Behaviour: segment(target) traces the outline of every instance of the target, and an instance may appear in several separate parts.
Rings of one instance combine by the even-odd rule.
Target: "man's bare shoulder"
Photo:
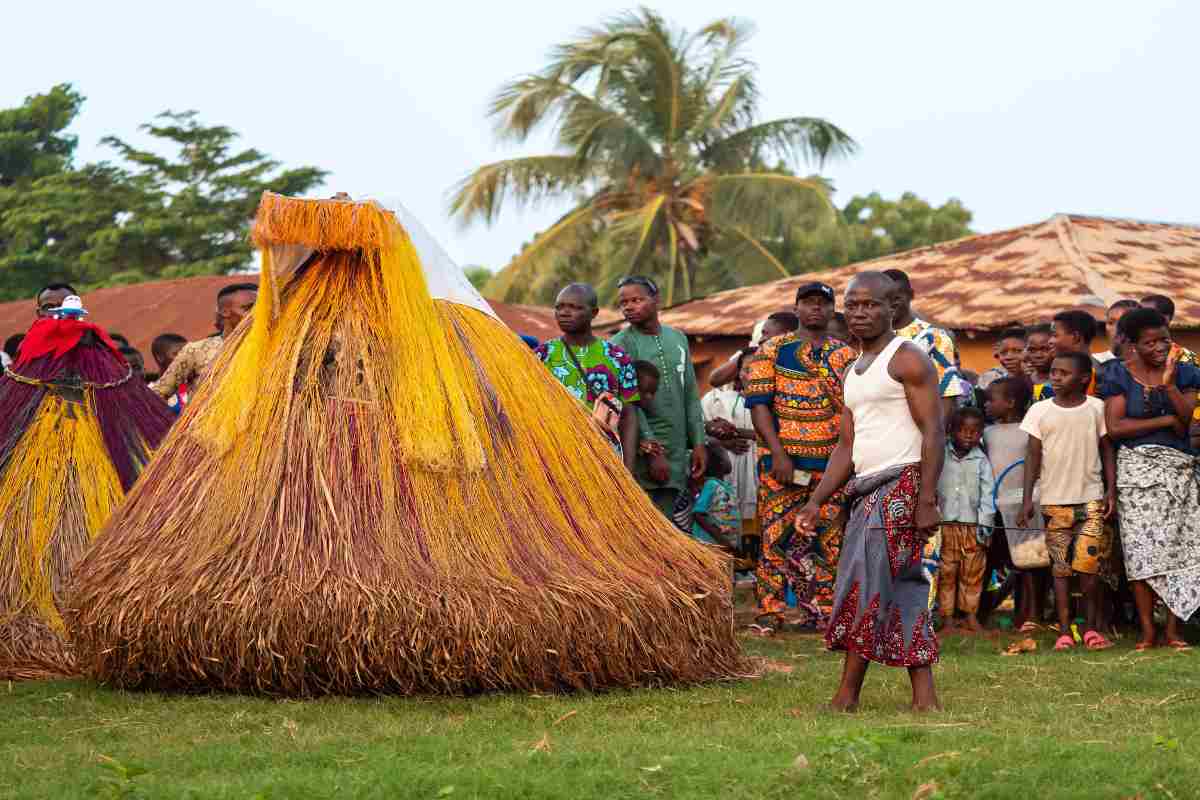
[[[935,369],[932,361],[926,353],[917,345],[910,341],[904,341],[897,349],[888,366],[889,373],[896,381],[905,382],[916,380],[935,373]]]

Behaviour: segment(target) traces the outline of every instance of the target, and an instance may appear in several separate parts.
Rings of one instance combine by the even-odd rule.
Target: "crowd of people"
[[[823,631],[830,647],[848,652],[836,706],[853,708],[869,661],[905,667],[912,673],[914,707],[936,705],[929,665],[937,658],[936,628],[943,633],[980,631],[1001,601],[1013,595],[1013,626],[1026,633],[1043,628],[1050,595],[1056,650],[1109,648],[1114,627],[1127,622],[1140,628],[1136,648],[1187,646],[1181,626],[1200,606],[1200,503],[1194,423],[1200,375],[1195,355],[1171,340],[1172,301],[1160,295],[1118,300],[1107,311],[1109,352],[1090,352],[1101,325],[1086,310],[1060,310],[1048,323],[1002,331],[994,345],[995,366],[978,376],[962,367],[953,335],[917,316],[909,276],[892,270],[857,275],[841,299],[823,282],[804,283],[785,307],[758,323],[750,345],[710,372],[711,392],[701,395],[686,335],[661,323],[659,287],[649,277],[633,276],[619,281],[617,303],[628,325],[609,339],[595,334],[599,295],[588,284],[570,284],[558,294],[554,313],[562,335],[536,346],[536,356],[579,402],[657,508],[686,534],[731,553],[736,577],[755,586],[754,633],[768,637],[785,628]],[[143,357],[117,332],[108,332],[135,374],[178,413],[208,371],[227,337],[254,308],[256,284],[239,282],[219,290],[213,335],[196,342],[165,332],[150,347],[157,373],[146,374]],[[67,284],[51,284],[37,294],[37,317],[52,313],[77,291]],[[14,335],[3,345],[6,366],[20,354],[21,338]],[[1166,609],[1161,640],[1154,621],[1157,604]]]
[[[1063,309],[1045,323],[1002,331],[994,344],[995,367],[977,375],[962,367],[953,334],[918,317],[908,275],[893,270],[859,275],[885,308],[869,313],[872,300],[842,306],[829,285],[807,283],[757,326],[750,345],[710,372],[711,391],[701,397],[685,335],[659,322],[659,287],[639,275],[620,281],[617,303],[629,326],[607,340],[591,330],[600,305],[593,287],[575,283],[559,293],[555,314],[563,336],[540,345],[537,354],[560,382],[586,406],[654,503],[684,531],[732,553],[743,580],[752,568],[757,607],[752,632],[767,636],[787,627],[823,631],[836,644],[842,573],[855,567],[849,525],[857,513],[877,515],[865,531],[894,529],[889,508],[864,509],[860,454],[878,476],[918,463],[932,440],[943,450],[919,489],[936,502],[937,525],[906,524],[924,535],[914,556],[926,587],[923,607],[942,634],[978,632],[1004,600],[1012,596],[1014,628],[1026,632],[1053,627],[1058,650],[1109,648],[1116,625],[1138,624],[1138,647],[1187,647],[1180,625],[1200,607],[1200,503],[1193,421],[1200,378],[1195,355],[1170,339],[1173,302],[1163,295],[1121,299],[1107,309],[1108,352],[1090,352],[1101,326],[1087,310]],[[894,372],[915,353],[923,355],[937,399],[934,421],[903,391],[905,379]],[[900,656],[858,634],[866,659],[910,666],[913,624],[906,611]],[[858,390],[864,412],[855,411],[851,387],[866,359],[893,365],[877,387]],[[872,313],[887,316],[893,351],[868,348],[862,331]],[[1155,604],[1165,607],[1165,636],[1156,636]],[[853,441],[853,459],[838,453],[848,434]],[[879,441],[864,441],[864,425],[877,432]],[[874,458],[865,452],[875,446],[891,454]],[[941,438],[928,436],[927,424],[940,428]],[[920,385],[919,363],[908,378]]]
[[[155,337],[150,346],[156,371],[147,371],[145,358],[122,333],[110,330],[108,334],[130,366],[135,377],[145,381],[177,415],[188,402],[190,390],[202,380],[221,349],[224,340],[252,310],[257,296],[257,283],[242,282],[224,286],[217,293],[215,311],[215,331],[206,338],[190,342],[179,333],[165,332]],[[81,296],[74,287],[65,283],[51,283],[39,291],[35,298],[35,319],[46,318],[59,309],[67,298]],[[7,368],[17,357],[26,334],[14,334],[5,341],[0,359]]]

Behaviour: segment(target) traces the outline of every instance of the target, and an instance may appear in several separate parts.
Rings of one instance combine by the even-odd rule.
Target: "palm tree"
[[[660,16],[645,8],[619,16],[554,49],[543,72],[522,77],[500,88],[489,109],[501,139],[524,143],[541,126],[553,124],[559,152],[510,159],[482,166],[456,185],[450,211],[465,225],[478,220],[494,223],[507,199],[521,206],[569,196],[575,206],[519,253],[488,287],[499,298],[553,270],[555,261],[599,244],[605,262],[596,282],[611,291],[615,276],[636,271],[661,276],[667,303],[692,298],[702,258],[726,248],[745,249],[786,277],[789,272],[767,245],[785,233],[794,215],[811,211],[814,195],[831,214],[827,182],[766,169],[768,163],[824,162],[854,152],[855,142],[837,126],[816,117],[794,117],[759,122],[755,66],[741,53],[751,27],[739,19],[719,19],[693,34],[671,29]]]

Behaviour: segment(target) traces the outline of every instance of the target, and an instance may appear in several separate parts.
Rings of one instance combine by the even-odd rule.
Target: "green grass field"
[[[916,718],[906,710],[907,683],[904,671],[872,668],[861,714],[846,717],[823,711],[841,663],[811,635],[746,641],[748,650],[769,660],[763,679],[688,689],[567,696],[493,696],[471,699],[334,699],[300,702],[221,696],[182,697],[103,690],[83,681],[0,685],[4,723],[0,728],[0,797],[295,798],[614,798],[639,797],[802,798],[1191,798],[1200,797],[1200,652],[1151,651],[1134,655],[1129,638],[1107,653],[1052,653],[1050,637],[1041,637],[1037,653],[1001,658],[1003,639],[949,638],[936,673],[946,712]]]

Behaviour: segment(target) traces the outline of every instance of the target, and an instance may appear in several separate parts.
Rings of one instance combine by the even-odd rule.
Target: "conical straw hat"
[[[253,230],[264,257],[263,290],[251,321],[243,324],[133,492],[76,571],[66,614],[81,662],[94,677],[118,686],[247,691],[286,695],[363,692],[458,693],[511,689],[538,691],[703,681],[735,674],[742,666],[732,627],[730,579],[724,556],[680,534],[657,512],[581,409],[513,334],[495,320],[447,257],[442,265],[415,225],[373,203],[298,200],[265,194]]]

